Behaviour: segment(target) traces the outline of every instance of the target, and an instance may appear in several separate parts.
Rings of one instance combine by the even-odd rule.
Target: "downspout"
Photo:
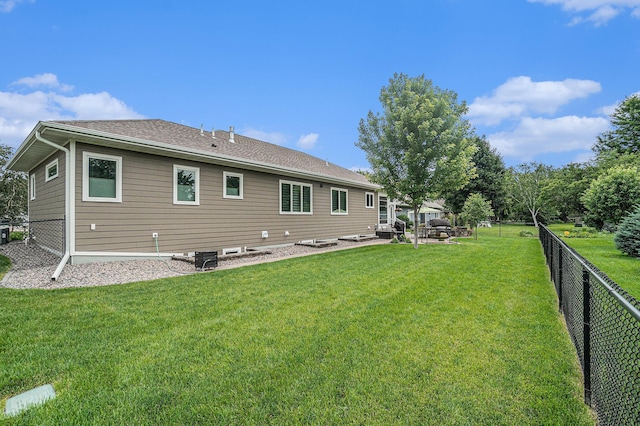
[[[70,181],[70,151],[66,148],[43,138],[40,131],[36,131],[35,136],[37,140],[56,149],[65,152],[65,221],[69,220],[70,214]],[[70,237],[69,239],[70,231],[70,224],[66,223],[65,226],[65,251],[60,263],[59,264],[51,277],[52,281],[56,281],[70,257]]]

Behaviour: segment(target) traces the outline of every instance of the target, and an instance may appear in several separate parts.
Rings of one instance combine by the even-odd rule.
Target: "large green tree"
[[[611,168],[592,182],[582,198],[587,211],[586,221],[590,225],[600,228],[607,224],[617,226],[625,217],[631,213],[636,205],[640,204],[640,169],[633,167],[616,166]]]
[[[543,189],[542,195],[549,208],[554,209],[561,220],[566,222],[570,217],[575,216],[581,217],[585,215],[586,209],[582,201],[582,197],[591,183],[597,176],[598,172],[598,168],[593,165],[585,163],[570,163],[553,172]]]
[[[26,174],[6,169],[6,165],[13,154],[13,149],[9,146],[0,143],[0,218],[7,219],[13,222],[20,220],[27,215],[27,203],[28,183]]]
[[[492,148],[487,140],[483,137],[476,136],[472,138],[472,142],[477,148],[472,158],[474,164],[476,169],[476,176],[469,181],[461,190],[448,190],[445,194],[446,206],[455,213],[460,213],[469,195],[475,193],[480,194],[492,202],[494,213],[502,217],[506,207],[506,197],[504,184],[506,169],[502,158],[495,148]]]
[[[614,155],[635,154],[640,154],[640,94],[635,94],[627,97],[624,101],[620,103],[611,116],[611,123],[612,129],[603,133],[598,137],[593,149],[598,158]]]
[[[439,88],[423,76],[412,77],[402,74],[394,74],[387,86],[383,87],[379,97],[382,109],[380,113],[369,112],[366,119],[360,120],[357,146],[364,150],[372,169],[371,180],[381,185],[388,196],[412,207],[415,217],[425,201],[437,198],[447,190],[461,189],[475,173],[471,158],[475,150],[469,139],[470,124],[463,117],[467,110],[466,102],[458,102],[456,92]],[[417,227],[414,228],[414,247],[418,248]]]
[[[529,163],[524,163],[514,167],[509,168],[507,175],[507,192],[511,200],[513,208],[527,211],[533,221],[534,226],[538,228],[538,222],[540,217],[549,206],[544,197],[544,188],[548,184],[553,172],[553,167],[534,162]]]

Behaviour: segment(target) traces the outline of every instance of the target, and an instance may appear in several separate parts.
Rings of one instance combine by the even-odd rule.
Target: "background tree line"
[[[477,149],[473,159],[477,174],[460,190],[442,194],[447,206],[453,213],[461,213],[469,194],[480,194],[492,203],[495,219],[523,220],[537,225],[538,222],[584,220],[585,224],[600,229],[613,230],[640,205],[640,95],[635,94],[628,97],[619,105],[611,116],[611,130],[598,136],[593,146],[594,157],[591,161],[583,163],[571,163],[558,168],[534,162],[524,163],[517,166],[506,168],[501,157],[483,137],[473,136]]]
[[[366,175],[374,182],[380,184],[387,195],[412,207],[415,215],[424,201],[444,199],[446,207],[457,216],[469,218],[469,211],[492,212],[493,218],[501,220],[522,220],[536,224],[556,220],[567,221],[577,218],[594,227],[615,229],[640,203],[640,94],[631,95],[618,105],[611,117],[611,129],[598,136],[593,147],[594,159],[585,163],[573,163],[557,168],[535,162],[530,162],[507,168],[501,156],[484,137],[476,135],[464,116],[467,110],[465,101],[458,103],[455,92],[438,88],[423,76],[413,78],[396,73],[379,95],[383,111],[378,113],[370,112],[360,123],[360,137],[356,144],[366,152],[372,171]],[[487,201],[487,209],[479,208]]]
[[[25,173],[17,172],[6,169],[6,165],[13,155],[13,150],[9,145],[0,144],[0,219],[8,220],[11,223],[23,221],[26,218],[28,209],[27,206],[28,181]]]
[[[611,130],[598,136],[593,146],[594,157],[591,161],[583,163],[571,163],[559,168],[555,168],[536,163],[529,163],[507,169],[505,183],[505,191],[509,207],[507,217],[522,217],[525,208],[534,222],[555,220],[568,221],[574,218],[582,218],[587,225],[602,229],[614,230],[640,203],[640,95],[635,94],[626,98],[615,110],[611,117]],[[527,180],[523,186],[517,184]]]

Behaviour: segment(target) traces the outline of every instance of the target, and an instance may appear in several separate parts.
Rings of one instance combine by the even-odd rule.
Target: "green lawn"
[[[637,299],[640,299],[640,259],[631,257],[621,252],[615,247],[614,238],[614,234],[609,233],[605,234],[594,234],[595,238],[568,238],[564,237],[564,232],[567,231],[571,232],[581,228],[575,228],[573,224],[554,224],[548,228],[561,237],[564,241],[606,274],[613,280]]]
[[[11,265],[11,261],[7,257],[0,255],[0,279],[1,281],[6,272],[10,267]]]
[[[478,242],[467,238],[459,245],[421,245],[418,251],[406,244],[385,244],[193,276],[116,286],[48,291],[0,290],[0,400],[46,383],[53,383],[58,398],[4,422],[13,424],[345,424],[594,425],[593,419],[583,402],[577,358],[561,320],[538,239],[517,237],[518,228],[504,227],[500,238],[496,228],[480,231]]]

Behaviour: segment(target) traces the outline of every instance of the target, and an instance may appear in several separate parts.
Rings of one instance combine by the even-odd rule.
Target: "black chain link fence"
[[[59,257],[63,257],[65,250],[65,227],[66,225],[64,217],[59,219],[35,220],[26,222],[8,223],[13,235],[18,235],[28,245],[35,245]]]
[[[570,335],[576,348],[583,372],[586,403],[595,409],[599,425],[640,425],[640,302],[629,294],[545,227],[541,225],[539,235],[558,296],[559,306],[564,315]]]

